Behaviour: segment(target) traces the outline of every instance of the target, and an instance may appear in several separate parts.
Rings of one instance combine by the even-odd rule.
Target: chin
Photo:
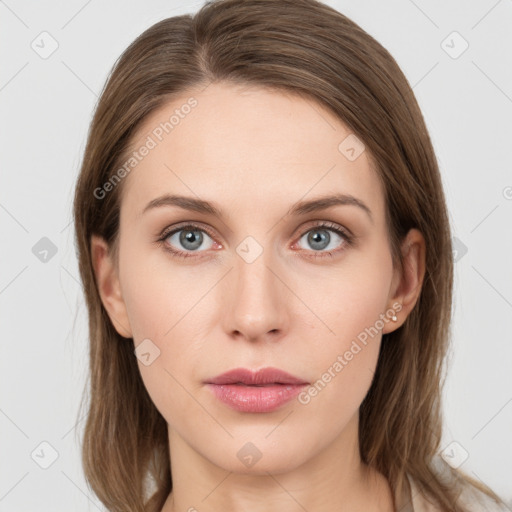
[[[309,457],[303,441],[299,439],[294,442],[283,443],[275,440],[265,439],[265,434],[260,437],[251,439],[247,437],[242,440],[231,439],[226,446],[220,446],[220,451],[210,458],[212,462],[225,470],[239,474],[268,476],[268,473],[275,474],[286,473],[302,465]],[[226,454],[233,454],[231,457]]]

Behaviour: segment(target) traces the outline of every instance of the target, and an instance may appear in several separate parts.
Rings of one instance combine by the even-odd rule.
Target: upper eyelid
[[[209,229],[201,225],[194,222],[186,222],[181,225],[169,227],[169,226],[163,229],[160,236],[161,239],[165,239],[175,233],[185,229],[185,228],[192,227],[205,232],[211,237],[213,238],[213,234],[211,234]]]

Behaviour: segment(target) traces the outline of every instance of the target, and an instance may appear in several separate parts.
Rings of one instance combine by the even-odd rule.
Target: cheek
[[[201,372],[201,362],[204,368],[204,353],[202,344],[208,329],[208,320],[212,315],[212,296],[203,297],[213,285],[218,277],[205,275],[203,279],[199,279],[192,266],[176,271],[161,254],[157,259],[149,253],[125,250],[120,268],[123,296],[134,339],[134,349],[138,349],[138,365],[143,382],[154,404],[168,423],[172,424],[168,411],[187,410],[191,405],[189,392],[194,393],[193,387],[205,376]],[[216,367],[223,366],[221,360]],[[141,354],[149,354],[146,358]]]
[[[139,342],[146,338],[158,340],[166,337],[172,330],[177,322],[186,315],[187,311],[190,307],[189,302],[195,298],[194,288],[190,288],[190,278],[185,271],[178,271],[171,265],[162,249],[150,246],[140,248],[141,241],[135,238],[126,237],[120,251],[120,277],[125,305],[133,332],[134,341]],[[194,299],[197,301],[200,295]]]
[[[388,308],[388,299],[392,274],[391,260],[387,258],[380,259],[364,255],[356,254],[338,267],[308,279],[298,278],[295,289],[311,310],[316,313],[319,332],[326,334],[316,341],[329,341],[326,346],[331,347],[336,346],[337,350],[347,349],[350,344],[351,340],[358,338],[364,341],[365,333],[371,338],[368,331],[374,334],[376,329],[381,331],[383,326],[380,315],[385,313]]]
[[[310,287],[307,295],[308,283],[304,282],[304,287],[301,292],[311,306],[311,310],[320,312],[315,336],[307,341],[310,353],[316,354],[313,363],[316,370],[314,389],[310,388],[303,401],[304,404],[310,404],[320,414],[324,414],[328,409],[342,421],[359,407],[370,386],[378,360],[383,326],[391,320],[383,318],[387,309],[390,282],[392,277],[392,267],[390,255],[382,252],[383,256],[374,257],[379,253],[376,249],[349,259],[335,271],[324,278],[316,279],[314,288]]]

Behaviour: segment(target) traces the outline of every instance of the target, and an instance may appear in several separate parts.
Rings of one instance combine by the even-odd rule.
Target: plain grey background
[[[0,440],[1,450],[0,511],[104,510],[83,479],[78,442],[84,422],[76,416],[87,370],[87,315],[79,284],[71,210],[73,191],[95,102],[114,61],[141,32],[162,18],[197,11],[203,2],[92,0],[32,2],[0,1],[0,66],[1,149],[0,223],[2,231],[0,287],[1,351]],[[404,71],[422,108],[440,163],[456,246],[453,345],[444,397],[443,457],[492,487],[512,505],[512,145],[512,1],[343,0],[326,2],[354,20],[390,51]]]

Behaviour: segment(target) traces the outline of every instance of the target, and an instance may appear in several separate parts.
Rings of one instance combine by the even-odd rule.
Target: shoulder
[[[498,504],[489,496],[472,486],[468,485],[461,493],[458,500],[459,505],[468,512],[511,512],[506,506]],[[410,487],[412,508],[413,512],[441,512],[439,507],[435,505],[424,496],[420,491],[413,478],[408,475],[408,479]]]

